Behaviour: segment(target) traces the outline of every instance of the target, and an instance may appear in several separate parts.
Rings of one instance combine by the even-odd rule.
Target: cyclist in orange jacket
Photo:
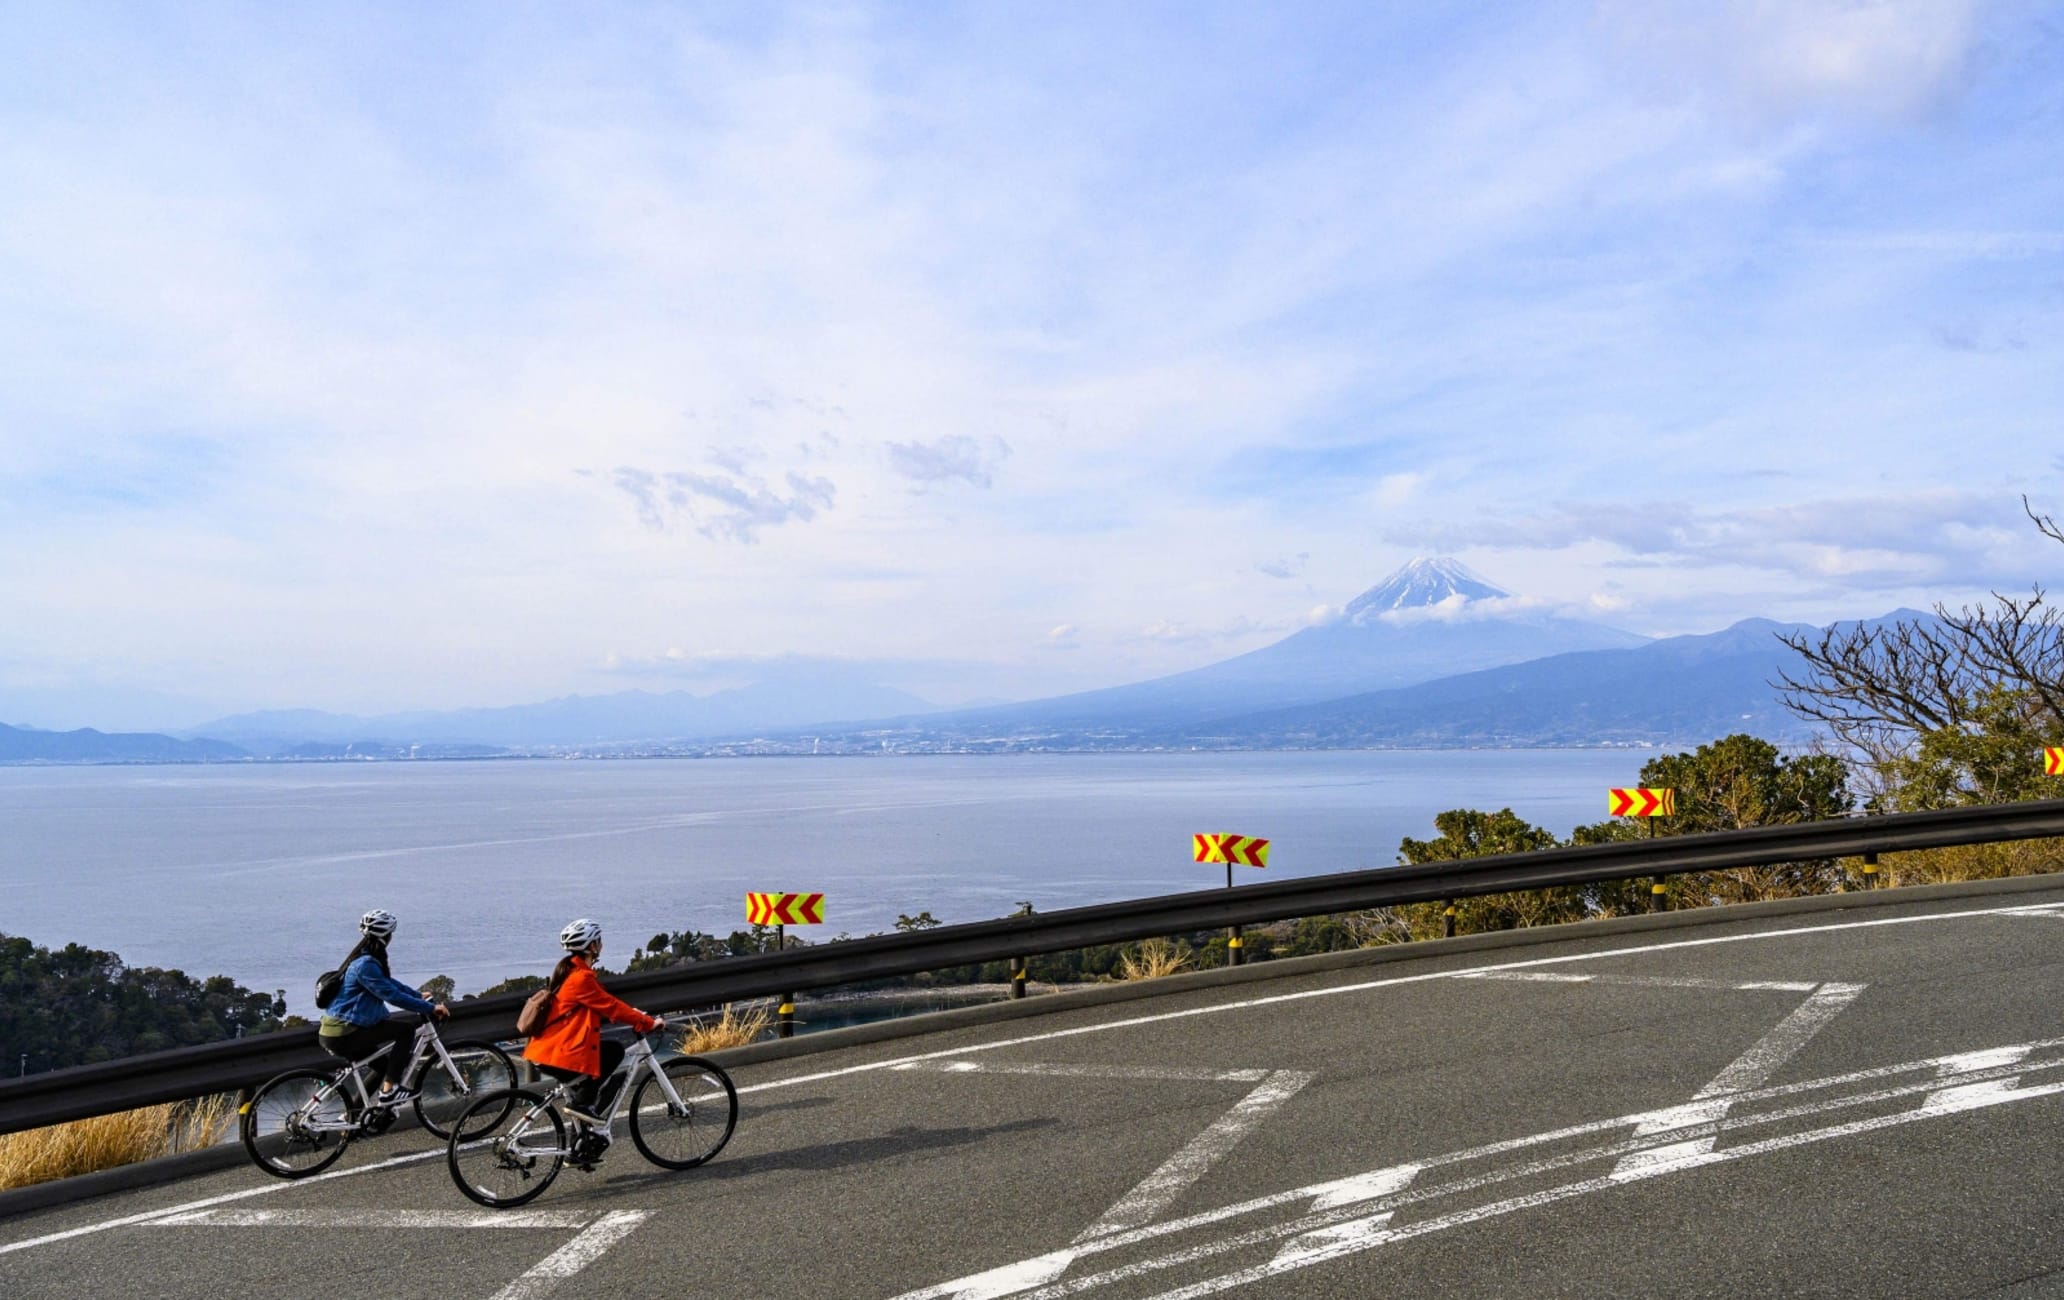
[[[604,1041],[601,1031],[604,1021],[630,1024],[642,1034],[661,1027],[663,1021],[628,1005],[606,992],[591,966],[603,950],[601,925],[583,917],[568,924],[558,937],[567,954],[556,966],[549,985],[556,991],[546,1026],[530,1039],[522,1054],[545,1074],[569,1085],[569,1110],[595,1137],[594,1155],[609,1144],[610,1134],[602,1116],[608,1111],[622,1078],[617,1072],[626,1051],[624,1044]],[[598,1087],[607,1079],[609,1091],[598,1096]]]

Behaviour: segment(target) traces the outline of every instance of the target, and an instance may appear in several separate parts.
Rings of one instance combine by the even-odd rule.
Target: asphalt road
[[[0,1222],[0,1296],[51,1297],[617,1296],[1488,1296],[2064,1296],[2064,889],[1809,914],[1465,953],[1278,978],[914,1037],[737,1070],[744,1110],[734,1142],[710,1167],[680,1174],[648,1166],[623,1138],[599,1172],[569,1171],[526,1212],[494,1214],[460,1198],[437,1151],[412,1134],[360,1145],[332,1175],[288,1185],[245,1168]]]

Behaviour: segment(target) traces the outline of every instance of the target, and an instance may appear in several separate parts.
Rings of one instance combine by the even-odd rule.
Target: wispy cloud
[[[764,479],[747,473],[735,458],[718,462],[730,466],[731,472],[652,471],[630,466],[618,467],[611,476],[611,484],[632,501],[640,524],[651,531],[663,531],[675,517],[685,519],[696,532],[708,538],[753,544],[760,530],[796,521],[809,521],[836,503],[836,487],[830,480],[789,471],[781,479],[787,495]]]
[[[1606,563],[1664,565],[1682,568],[1743,566],[1866,590],[1902,589],[1928,583],[1985,586],[2018,566],[2024,573],[2035,536],[2015,498],[2003,493],[1938,490],[1721,510],[1680,502],[1573,502],[1531,514],[1460,521],[1423,521],[1391,530],[1396,539],[1437,539],[1444,549],[1475,547],[1555,551],[1594,542],[1606,544],[1624,558]]]
[[[965,435],[947,435],[930,442],[888,442],[886,448],[890,465],[897,472],[917,484],[919,489],[954,482],[962,482],[978,488],[991,488],[996,469],[1010,454],[1010,445],[999,437],[981,440]]]

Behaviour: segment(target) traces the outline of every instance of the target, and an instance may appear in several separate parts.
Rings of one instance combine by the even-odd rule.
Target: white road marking
[[[960,1074],[966,1073],[1153,1081],[1258,1082],[1275,1072],[1269,1068],[1215,1069],[1204,1067],[1173,1067],[955,1061],[925,1061],[896,1066],[897,1071],[929,1071]]]
[[[1294,1268],[1309,1260],[1330,1257],[1345,1250],[1366,1249],[1389,1239],[1390,1234],[1384,1230],[1395,1212],[1385,1211],[1362,1218],[1350,1220],[1300,1235],[1284,1245],[1271,1263],[1274,1267],[1285,1269]]]
[[[361,1229],[499,1230],[524,1229],[581,1230],[577,1236],[496,1294],[493,1300],[541,1300],[650,1217],[649,1211],[611,1211],[598,1217],[582,1212],[546,1211],[450,1211],[206,1209],[156,1218],[147,1226],[168,1227]]]
[[[1075,1238],[1077,1244],[1117,1231],[1150,1222],[1259,1125],[1313,1079],[1311,1074],[1286,1070],[1275,1071],[1254,1090],[1107,1210],[1098,1221]]]
[[[595,1218],[591,1212],[532,1211],[374,1210],[251,1210],[215,1209],[176,1215],[155,1220],[148,1226],[273,1227],[400,1230],[411,1229],[455,1230],[460,1229],[581,1229]]]
[[[1324,1203],[1342,1189],[1362,1187],[1374,1197],[1355,1196],[1352,1209],[1329,1208],[1283,1223],[1232,1235],[1216,1232],[1204,1245],[1022,1293],[1019,1300],[1056,1300],[1110,1283],[1311,1232],[1342,1222],[1603,1160],[1619,1158],[1653,1146],[1653,1139],[1627,1138],[1423,1188],[1413,1185],[1420,1172],[1638,1124],[1656,1112],[1647,1110],[1430,1157],[1417,1164],[1395,1166],[1268,1195],[1236,1204],[1095,1239],[1067,1253],[1073,1260],[1225,1223],[1229,1220],[1305,1200]],[[1569,1186],[1589,1192],[1695,1167],[1989,1105],[2064,1092],[2064,1083],[2033,1087],[1985,1088],[1997,1078],[2011,1082],[2019,1073],[2064,1069],[2064,1055],[2025,1064],[2005,1064],[1980,1072],[1974,1082],[1947,1089],[1936,1075],[1943,1063],[1963,1058],[1934,1057],[1756,1090],[1728,1099],[1739,1105],[1924,1072],[1929,1076],[1918,1081],[1712,1122],[1712,1134],[1722,1134],[1916,1096],[1924,1099],[1917,1109],[1652,1165],[1635,1178],[1602,1177]],[[2036,1049],[2064,1047],[2064,1039],[2050,1039],[1995,1050],[2020,1060]],[[955,1282],[907,1293],[898,1300],[958,1295]],[[1422,1222],[1369,1242],[1364,1247],[1429,1231]],[[1450,1227],[1488,1216],[1470,1211],[1427,1222]],[[1522,1197],[1499,1203],[1513,1210],[1547,1202]],[[1404,1190],[1386,1194],[1370,1186],[1387,1181]],[[1943,1091],[1958,1094],[1945,1103],[1929,1100]],[[1566,1187],[1542,1194],[1553,1200],[1570,1193]],[[1013,1266],[1004,1266],[981,1276],[1003,1276]]]
[[[1211,1070],[1200,1068],[1174,1068],[983,1063],[978,1068],[989,1073],[1160,1080],[1261,1082],[1258,1086],[1175,1155],[1120,1198],[1096,1223],[1076,1237],[1077,1244],[1151,1221],[1240,1142],[1249,1132],[1311,1081],[1311,1074],[1263,1069]],[[1081,1251],[1069,1247],[913,1293],[928,1300],[993,1300],[1047,1284],[1064,1274]],[[977,1063],[948,1061],[898,1067],[904,1069],[938,1069],[956,1073]]]
[[[1595,973],[1582,974],[1532,971],[1486,971],[1465,976],[1470,979],[1583,984],[1604,984],[1643,987],[1672,988],[1724,991],[1776,991],[1809,992],[1820,986],[1813,981],[1735,981],[1705,978]]]
[[[942,1059],[1093,1033],[1100,1033],[1175,1020],[1437,980],[1464,978],[1488,972],[1523,969],[1717,945],[1798,937],[1869,928],[2020,915],[2063,907],[2057,902],[1953,911],[1796,927],[1650,944],[1368,981],[1160,1013],[803,1074],[737,1088],[741,1095],[896,1068],[912,1062]],[[443,1157],[443,1147],[393,1157],[353,1169],[333,1171],[295,1182],[273,1183],[169,1207],[127,1215],[24,1240],[0,1244],[0,1255],[135,1224],[182,1212]]]
[[[578,1236],[529,1270],[490,1300],[541,1300],[567,1279],[576,1275],[651,1216],[649,1211],[612,1211],[604,1214]]]
[[[1415,1163],[1381,1169],[1324,1185],[1310,1207],[1313,1212],[1328,1210],[1393,1194],[1408,1186],[1424,1167]]]
[[[1995,1068],[1999,1066],[2013,1064],[2027,1057],[2033,1051],[2033,1046],[2016,1046],[1961,1054],[1944,1058],[1937,1065],[1938,1073],[1946,1077]]]
[[[1710,1123],[1724,1117],[1739,1093],[1760,1086],[1863,991],[1862,984],[1829,983],[1819,986],[1808,999],[1696,1093],[1691,1104],[1655,1113],[1636,1127],[1636,1136],[1647,1136]],[[1661,1146],[1624,1157],[1611,1176],[1626,1181],[1649,1176],[1657,1166],[1677,1166],[1711,1151],[1717,1139],[1710,1136]]]
[[[1805,1002],[1696,1094],[1697,1099],[1744,1091],[1761,1085],[1809,1040],[1852,1003],[1866,986],[1861,984],[1829,982],[1820,986]]]

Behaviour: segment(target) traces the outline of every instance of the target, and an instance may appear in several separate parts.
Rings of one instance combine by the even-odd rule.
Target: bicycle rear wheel
[[[321,1097],[323,1090],[343,1076],[334,1073],[305,1069],[286,1072],[266,1082],[239,1111],[239,1133],[248,1154],[260,1168],[279,1178],[296,1179],[314,1175],[338,1160],[356,1132],[348,1101],[348,1081]]]
[[[455,1185],[471,1200],[494,1209],[522,1205],[542,1193],[556,1177],[568,1152],[564,1122],[540,1092],[510,1089],[481,1096],[456,1119],[454,1133],[474,1134],[466,1139],[454,1136],[448,1141],[448,1167]],[[493,1119],[476,1118],[476,1112]]]
[[[637,1147],[651,1162],[673,1170],[692,1168],[714,1157],[728,1143],[737,1119],[736,1089],[727,1074],[715,1064],[699,1057],[681,1057],[668,1061],[661,1067],[682,1102],[678,1107],[669,1101],[656,1076],[648,1075],[640,1081],[632,1100],[629,1128]]]
[[[426,1129],[440,1138],[449,1138],[454,1131],[452,1124],[485,1094],[511,1091],[517,1084],[516,1072],[508,1056],[499,1047],[483,1041],[463,1041],[446,1044],[446,1050],[459,1073],[455,1078],[435,1056],[424,1066],[414,1104],[415,1113]],[[502,1117],[482,1110],[475,1118],[482,1132]],[[478,1134],[459,1129],[461,1141]]]

